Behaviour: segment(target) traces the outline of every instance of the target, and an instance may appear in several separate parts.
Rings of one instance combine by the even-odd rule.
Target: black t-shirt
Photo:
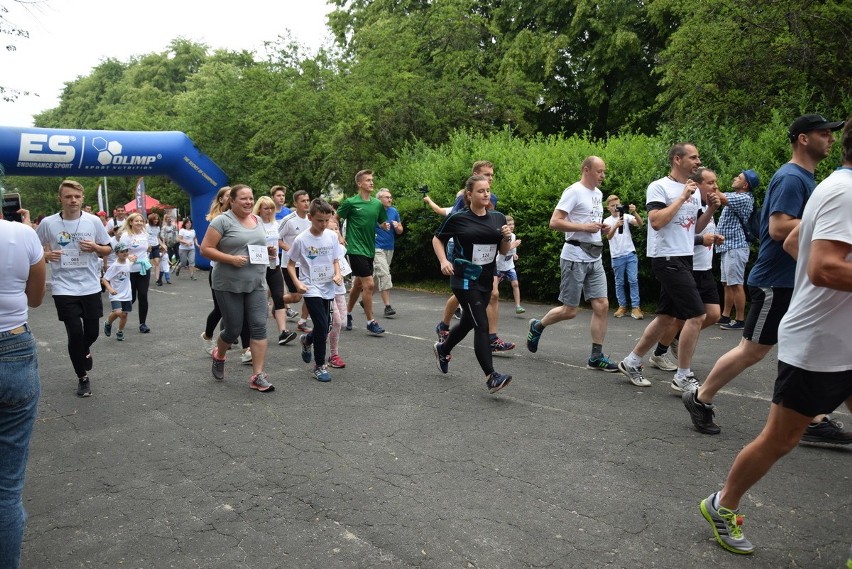
[[[458,269],[451,279],[451,288],[471,289],[475,287],[484,291],[491,291],[495,272],[495,261],[502,238],[501,229],[506,223],[506,218],[502,213],[487,209],[485,215],[478,216],[469,209],[464,209],[447,217],[435,235],[440,240],[445,243],[452,239],[454,243],[453,248],[453,258],[463,258],[482,266],[482,273],[475,282],[461,277]]]

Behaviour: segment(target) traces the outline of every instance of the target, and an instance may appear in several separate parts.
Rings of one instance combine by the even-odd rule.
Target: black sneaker
[[[223,380],[225,375],[224,371],[225,367],[225,358],[219,359],[218,356],[218,348],[214,348],[211,354],[212,361],[211,372],[214,378],[219,381]]]
[[[151,331],[147,324],[143,323],[144,324],[140,324],[139,329],[140,333],[148,333]]]
[[[489,393],[495,393],[506,387],[511,382],[512,376],[494,371],[486,382]]]
[[[89,377],[85,376],[78,379],[78,388],[75,394],[79,397],[90,397],[92,394],[90,386],[90,382]]]
[[[825,416],[821,422],[815,425],[810,423],[801,438],[801,442],[809,442],[842,445],[852,444],[852,432],[843,430],[843,423]]]
[[[697,400],[696,392],[688,390],[682,393],[682,401],[690,415],[693,424],[699,432],[713,435],[721,433],[720,427],[714,423],[714,406],[703,403]]]
[[[717,324],[721,326],[729,324],[731,320],[729,316],[720,316],[719,321],[718,319]]]
[[[444,374],[448,373],[448,364],[451,359],[451,355],[444,355],[442,348],[442,342],[436,342],[433,346],[433,352],[436,358],[438,368]]]
[[[285,345],[297,338],[297,334],[294,332],[285,330],[280,333],[278,341],[278,345]]]
[[[396,311],[393,309],[391,305],[387,305],[384,309],[384,316],[386,317],[390,317],[396,315]]]

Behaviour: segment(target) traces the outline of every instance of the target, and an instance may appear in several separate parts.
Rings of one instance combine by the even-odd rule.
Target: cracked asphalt
[[[514,375],[512,384],[496,395],[488,395],[468,337],[455,351],[448,376],[439,373],[432,354],[433,330],[446,296],[394,289],[395,319],[378,319],[389,330],[382,339],[366,334],[364,314],[355,308],[355,330],[341,333],[341,355],[347,364],[327,385],[314,381],[296,346],[270,345],[266,367],[277,390],[264,395],[248,388],[249,367],[229,358],[224,382],[214,382],[198,336],[211,303],[206,278],[191,282],[183,277],[170,286],[151,287],[150,335],[138,334],[136,313],[131,314],[124,343],[101,337],[93,347],[92,398],[79,400],[61,326],[50,298],[29,316],[38,342],[43,391],[29,462],[25,501],[29,517],[23,552],[24,568],[124,567],[129,568],[533,568],[842,567],[852,539],[852,450],[801,445],[780,463],[744,500],[745,532],[758,551],[745,559],[718,548],[698,509],[699,500],[720,487],[735,454],[763,427],[775,373],[775,352],[716,397],[722,435],[709,437],[694,431],[678,396],[668,386],[671,374],[649,369],[650,388],[633,388],[622,375],[586,369],[589,310],[576,319],[547,329],[535,356],[523,347],[529,317],[540,317],[548,307],[530,304],[520,318],[511,303],[502,302],[501,336],[520,345],[511,357],[495,358],[496,369]],[[738,341],[739,334],[711,328],[703,332],[693,368],[702,379],[718,357]],[[610,319],[605,351],[619,360],[628,353],[649,320]],[[851,425],[845,408],[836,416]],[[278,335],[269,321],[270,338]]]

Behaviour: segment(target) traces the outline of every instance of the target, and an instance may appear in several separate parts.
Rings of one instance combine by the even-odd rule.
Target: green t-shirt
[[[340,218],[347,221],[346,235],[347,253],[373,258],[375,254],[375,234],[376,226],[387,221],[386,211],[380,200],[371,196],[368,201],[362,199],[358,194],[347,199],[339,206],[337,213]]]

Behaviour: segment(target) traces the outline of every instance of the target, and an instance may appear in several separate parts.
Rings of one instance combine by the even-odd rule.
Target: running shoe
[[[645,378],[643,372],[644,368],[641,364],[637,366],[628,366],[623,359],[618,365],[618,370],[622,373],[627,376],[631,383],[636,386],[647,387],[652,385],[650,381]]]
[[[834,444],[845,445],[852,444],[852,432],[842,430],[844,425],[840,421],[834,420],[829,417],[824,417],[821,422],[815,425],[809,425],[802,436],[801,441],[808,442]]]
[[[278,341],[278,345],[285,345],[297,338],[297,334],[294,332],[285,330],[280,333]]]
[[[347,316],[345,330],[350,332],[353,328],[353,321],[352,314],[348,312]]]
[[[689,413],[693,424],[699,432],[713,435],[721,433],[720,427],[714,422],[714,405],[703,403],[697,400],[697,391],[684,391],[682,395],[682,402]]]
[[[670,385],[673,390],[682,393],[688,391],[697,391],[699,387],[699,382],[691,371],[686,377],[679,377],[676,373]]]
[[[118,330],[116,333],[116,340],[119,341],[123,341],[124,339],[124,333],[122,330]]]
[[[306,320],[301,320],[297,325],[297,331],[299,332],[306,333],[310,333],[312,330],[308,325]]]
[[[213,351],[216,346],[216,341],[212,338],[208,338],[203,331],[200,336],[202,340],[204,349],[208,354],[212,354]]]
[[[288,319],[293,319],[297,317],[298,317],[299,313],[294,310],[293,309],[288,307],[286,310],[286,315]]]
[[[212,363],[212,367],[211,371],[214,378],[218,380],[224,380],[224,374],[225,360],[223,357],[222,359],[218,358],[218,348],[214,348],[211,354]]]
[[[729,316],[720,316],[719,321],[718,319],[717,324],[720,326],[730,324],[731,320]]]
[[[443,343],[447,338],[449,336],[450,330],[449,326],[443,323],[444,322],[440,322],[435,326],[435,331],[438,337],[438,342]]]
[[[518,305],[517,307],[516,305],[515,312],[517,314],[524,314],[526,311],[522,306]]]
[[[79,397],[89,397],[92,395],[89,378],[86,376],[78,379],[78,388],[75,394]]]
[[[337,369],[341,369],[346,367],[345,363],[339,355],[335,354],[328,358],[328,366]]]
[[[623,306],[619,306],[618,308],[613,315],[616,318],[621,318],[627,314],[627,308]]]
[[[492,353],[502,353],[507,352],[514,349],[517,346],[512,342],[503,340],[499,338],[499,337],[492,341],[490,345]]]
[[[313,373],[316,380],[322,382],[329,382],[332,378],[330,374],[327,370],[326,366],[319,366],[315,368]]]
[[[507,374],[501,374],[495,371],[490,376],[486,382],[486,385],[490,393],[496,393],[508,385],[512,381],[512,376]]]
[[[241,355],[241,363],[245,365],[251,364],[253,359],[252,354],[250,348],[247,348]]]
[[[723,548],[733,553],[742,554],[752,554],[755,547],[744,537],[742,529],[743,517],[734,511],[721,507],[717,510],[712,506],[717,492],[700,502],[700,510],[702,515],[711,525],[716,540]]]
[[[665,371],[677,371],[677,363],[671,360],[668,355],[668,351],[660,355],[651,355],[649,359],[649,366]]]
[[[589,369],[598,370],[611,373],[618,371],[618,366],[603,354],[598,354],[590,357],[587,362],[587,368]]]
[[[631,317],[636,320],[643,320],[644,318],[644,314],[640,308],[636,307],[634,307],[631,312]]]
[[[443,354],[443,344],[440,342],[436,342],[433,346],[433,352],[436,358],[438,369],[444,374],[448,373],[448,366],[452,356]]]
[[[744,322],[740,321],[732,320],[729,323],[720,325],[719,328],[725,330],[744,330]]]
[[[261,392],[270,392],[275,390],[274,386],[268,381],[269,377],[265,372],[260,372],[260,373],[253,375],[250,380],[250,388],[257,390]]]
[[[140,323],[139,329],[140,333],[148,333],[151,331],[147,324],[143,323],[141,325]]]
[[[384,316],[387,317],[391,317],[396,315],[396,312],[391,305],[388,305],[384,307]]]
[[[543,329],[539,330],[537,327],[540,325],[541,321],[537,319],[531,319],[529,322],[529,330],[526,343],[528,351],[533,353],[537,352],[539,342]]]
[[[307,334],[302,334],[299,339],[302,348],[301,351],[301,357],[305,363],[310,363],[311,359],[311,343],[308,342]]]
[[[366,327],[367,331],[376,336],[380,336],[385,333],[385,329],[380,326],[374,319],[373,321],[369,322]]]
[[[104,324],[103,331],[104,329],[104,334],[107,338],[111,336],[112,326],[108,321],[105,321]]]

